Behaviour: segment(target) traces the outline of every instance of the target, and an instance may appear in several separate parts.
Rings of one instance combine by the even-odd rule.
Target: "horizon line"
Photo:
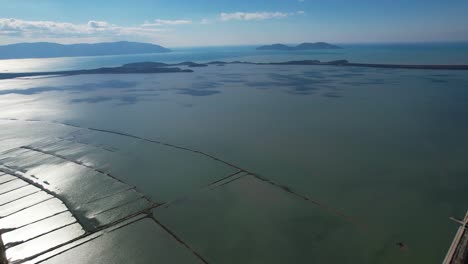
[[[4,44],[0,44],[0,46],[6,46],[20,44],[48,43],[54,44],[67,45],[92,44],[113,43],[123,42],[141,43],[157,45],[162,46],[166,48],[193,48],[216,47],[234,47],[267,45],[278,44],[291,45],[295,45],[303,43],[310,43],[323,42],[332,44],[343,45],[351,45],[386,44],[402,45],[407,44],[468,44],[468,39],[466,40],[437,40],[427,41],[423,40],[419,41],[352,41],[348,42],[344,41],[335,42],[323,41],[312,41],[290,42],[280,42],[258,43],[229,44],[216,44],[194,45],[165,45],[157,43],[151,42],[134,41],[126,40],[107,41],[95,42],[87,42],[65,43],[46,41],[35,41],[17,42]]]

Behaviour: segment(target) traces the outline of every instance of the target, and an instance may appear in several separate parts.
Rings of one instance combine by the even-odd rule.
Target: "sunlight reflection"
[[[47,58],[45,59],[12,59],[2,60],[2,63],[0,65],[0,73],[15,72],[31,72],[42,71],[61,70],[66,69],[69,64],[69,60],[72,58]]]

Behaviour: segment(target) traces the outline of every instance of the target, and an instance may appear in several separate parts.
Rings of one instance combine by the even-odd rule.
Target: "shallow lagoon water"
[[[114,175],[148,195],[156,202],[171,202],[168,207],[157,207],[154,212],[157,218],[213,263],[257,263],[266,259],[270,263],[284,263],[285,256],[294,256],[294,262],[343,263],[440,263],[457,227],[447,217],[461,215],[466,211],[468,160],[468,75],[461,71],[406,70],[304,66],[213,65],[205,68],[197,68],[194,73],[115,75],[88,75],[35,79],[16,79],[0,81],[0,118],[15,118],[19,121],[3,121],[0,133],[5,140],[2,150],[26,145],[77,161]],[[185,153],[169,150],[137,139],[50,124],[49,121],[122,132],[205,152],[286,185],[292,189],[352,217],[356,222],[350,222],[323,209],[292,198],[268,185],[261,185],[249,175],[212,191],[201,190],[206,184],[234,172],[232,168]],[[47,169],[36,168],[38,161],[51,160],[30,154],[23,160],[3,160],[9,164],[26,168],[40,178],[58,186],[73,186],[60,179],[60,173],[49,175]],[[400,250],[396,243],[402,241],[408,246],[408,250]],[[69,199],[80,196],[74,187],[72,192]],[[138,230],[144,230],[146,224],[138,224]],[[37,120],[34,124],[20,120]],[[57,134],[47,133],[50,128]]]
[[[126,63],[146,61],[152,61],[170,63],[178,63],[184,61],[191,61],[203,63],[210,61],[238,61],[261,62],[281,62],[293,60],[317,60],[326,61],[347,59],[352,62],[363,63],[408,64],[468,64],[468,42],[463,42],[453,43],[399,43],[388,44],[380,43],[358,44],[337,44],[344,49],[330,50],[282,51],[270,50],[256,50],[257,46],[230,46],[196,47],[180,47],[172,48],[172,52],[166,53],[143,54],[77,57],[30,59],[18,59],[2,60],[0,66],[0,72],[37,72],[45,70],[53,71],[91,69],[101,67],[120,66]]]

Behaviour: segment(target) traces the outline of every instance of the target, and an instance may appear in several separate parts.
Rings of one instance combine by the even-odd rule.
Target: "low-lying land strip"
[[[346,60],[339,60],[324,62],[316,60],[298,60],[294,61],[262,63],[240,61],[234,61],[230,62],[216,61],[205,63],[186,62],[171,64],[156,62],[145,62],[131,63],[116,67],[107,67],[92,69],[62,71],[40,72],[6,73],[0,73],[0,79],[10,79],[24,77],[44,76],[59,75],[57,76],[70,75],[97,74],[134,74],[157,73],[181,73],[194,72],[190,69],[182,69],[176,66],[197,67],[206,67],[209,65],[214,65],[221,66],[229,64],[241,64],[264,65],[294,65],[327,66],[354,67],[382,68],[391,69],[408,69],[431,70],[468,70],[468,65],[421,65],[399,64],[386,64],[364,63],[353,63]]]

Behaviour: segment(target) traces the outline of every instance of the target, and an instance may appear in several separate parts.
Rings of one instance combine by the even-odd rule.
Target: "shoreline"
[[[171,64],[156,62],[143,62],[131,63],[116,67],[107,67],[83,70],[56,71],[48,72],[28,72],[6,73],[0,73],[0,80],[5,79],[11,79],[24,77],[45,76],[56,75],[61,76],[95,74],[136,74],[159,73],[188,73],[194,71],[190,69],[182,69],[176,66],[184,66],[192,68],[199,67],[206,67],[210,65],[222,66],[230,64],[268,65],[284,65],[307,66],[326,66],[349,67],[377,68],[392,69],[437,70],[468,70],[468,65],[421,65],[399,64],[384,64],[362,63],[353,63],[346,60],[339,60],[324,62],[316,60],[299,60],[295,61],[275,62],[265,63],[261,63],[242,61],[233,61],[229,62],[219,61],[213,61],[205,63],[197,63],[189,61],[185,62]]]

